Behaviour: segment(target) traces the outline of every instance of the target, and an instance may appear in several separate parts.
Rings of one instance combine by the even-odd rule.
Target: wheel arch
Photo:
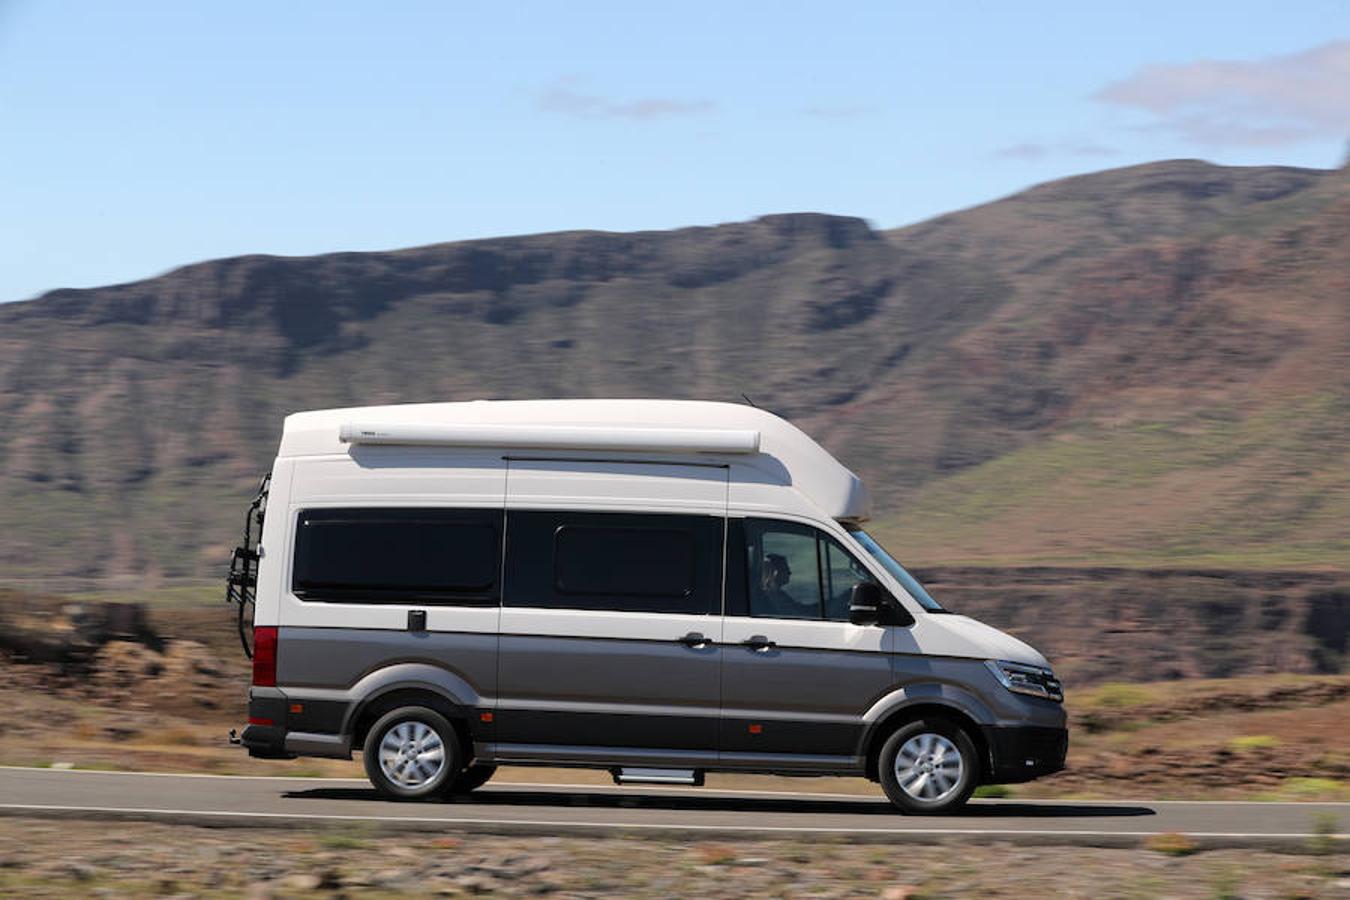
[[[480,704],[480,697],[464,679],[453,672],[432,665],[403,663],[380,669],[362,678],[348,693],[356,699],[350,706],[342,728],[342,733],[350,736],[350,746],[359,750],[363,745],[369,729],[380,716],[401,706],[425,706],[444,716],[455,729],[466,763],[472,756],[472,720],[474,709]]]
[[[878,761],[881,749],[888,737],[901,727],[914,721],[926,718],[942,718],[960,726],[975,746],[980,766],[977,783],[982,783],[992,769],[990,749],[982,728],[973,716],[960,706],[949,701],[929,699],[922,699],[893,708],[874,722],[864,735],[861,749],[865,764],[866,777],[874,781],[879,779]]]

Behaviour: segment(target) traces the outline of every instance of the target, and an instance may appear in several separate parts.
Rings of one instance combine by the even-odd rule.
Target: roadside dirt
[[[18,897],[143,896],[283,898],[314,895],[443,896],[671,897],[740,898],[765,896],[907,900],[936,897],[1343,897],[1350,896],[1350,856],[1311,845],[1302,856],[1245,850],[1192,852],[1179,834],[1138,849],[945,845],[868,846],[826,841],[679,842],[631,838],[593,839],[467,835],[460,837],[384,836],[352,827],[329,830],[214,829],[146,824],[4,819],[0,821],[0,894]]]

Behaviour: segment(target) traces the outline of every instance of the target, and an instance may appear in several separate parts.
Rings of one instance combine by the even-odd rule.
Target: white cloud
[[[991,155],[996,158],[1022,160],[1035,160],[1044,158],[1052,153],[1052,148],[1044,143],[1025,142],[996,149]]]
[[[1081,142],[1071,142],[1064,145],[1063,150],[1070,155],[1081,157],[1108,157],[1118,155],[1120,151],[1113,147],[1088,141]]]
[[[1202,60],[1190,63],[1145,66],[1127,79],[1108,85],[1093,96],[1101,102],[1140,110],[1154,116],[1147,129],[1168,132],[1195,143],[1218,146],[1281,146],[1306,140],[1345,137],[1350,131],[1350,40],[1338,40],[1297,53],[1247,61]]]
[[[687,100],[668,98],[643,98],[626,101],[619,101],[575,89],[576,78],[564,78],[540,94],[537,100],[538,107],[544,111],[584,118],[616,118],[634,120],[650,120],[667,117],[706,113],[715,110],[717,104],[706,100]]]
[[[818,118],[833,119],[852,119],[866,116],[876,112],[875,107],[857,104],[827,104],[810,106],[802,110],[805,115]]]
[[[1094,157],[1108,157],[1117,155],[1119,151],[1114,148],[1093,142],[1080,140],[1064,140],[1056,142],[1028,142],[1015,144],[996,149],[991,155],[996,159],[1027,160],[1038,160],[1053,156]]]

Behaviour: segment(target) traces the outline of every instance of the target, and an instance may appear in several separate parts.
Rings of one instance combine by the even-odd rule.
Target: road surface
[[[1167,832],[1186,833],[1205,846],[1299,845],[1328,823],[1344,842],[1350,822],[1350,803],[1290,803],[1139,801],[1082,802],[995,800],[973,801],[960,815],[912,818],[896,813],[877,792],[876,797],[812,793],[806,780],[801,793],[637,786],[553,785],[490,783],[469,797],[451,802],[400,803],[383,800],[362,780],[123,773],[0,767],[0,815],[149,820],[199,825],[288,827],[361,822],[371,827],[422,831],[555,834],[643,833],[686,839],[717,837],[828,837],[877,842],[963,840],[1136,846],[1150,835]]]

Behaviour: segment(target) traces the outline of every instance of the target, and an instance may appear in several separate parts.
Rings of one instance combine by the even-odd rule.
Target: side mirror
[[[870,625],[879,623],[883,592],[878,584],[870,582],[860,582],[853,586],[850,598],[849,619],[852,624],[861,625]]]
[[[913,618],[878,584],[871,582],[861,582],[853,586],[850,599],[849,619],[852,624],[861,625],[886,625],[907,626],[913,624]]]

